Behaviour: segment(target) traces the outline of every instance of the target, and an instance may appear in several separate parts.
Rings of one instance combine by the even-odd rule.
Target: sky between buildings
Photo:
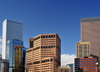
[[[1,39],[2,38],[2,23],[5,19],[9,19],[21,22],[23,22],[23,36],[24,46],[28,48],[29,46],[29,38],[32,38],[40,34],[44,34],[55,33],[59,34],[61,38],[61,53],[63,56],[64,58],[64,55],[68,57],[69,57],[70,54],[72,58],[74,54],[75,56],[76,54],[76,42],[82,41],[81,40],[81,18],[96,17],[100,17],[100,0],[1,0],[0,3],[0,37]],[[0,46],[2,44],[0,43]],[[0,40],[1,43],[1,40],[0,38]]]

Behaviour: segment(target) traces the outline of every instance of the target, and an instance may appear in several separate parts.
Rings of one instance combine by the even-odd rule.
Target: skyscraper
[[[99,56],[100,48],[100,17],[96,17],[92,18],[82,18],[81,21],[81,41],[84,42],[90,42],[90,55],[93,56],[98,57]]]
[[[7,59],[7,50],[6,43],[7,45],[7,40],[17,39],[22,41],[23,39],[23,23],[11,20],[7,19],[3,22],[3,34],[2,38],[3,36],[2,45],[2,59]]]
[[[76,45],[76,52],[77,58],[83,58],[87,56],[90,56],[90,42],[77,42]]]
[[[60,38],[58,34],[43,34],[39,35],[33,38],[29,39],[30,47],[31,48],[27,50],[27,68],[28,72],[56,72],[56,68],[60,66],[61,64],[61,42]]]
[[[17,40],[8,40],[7,43],[6,47],[7,45],[7,54],[6,52],[7,56],[8,57],[6,57],[8,61],[9,59],[9,72],[13,72],[14,71],[15,63],[15,48],[13,47],[21,45],[23,48],[23,41]],[[23,54],[23,51],[22,52]],[[22,55],[22,57],[23,57],[23,56]]]

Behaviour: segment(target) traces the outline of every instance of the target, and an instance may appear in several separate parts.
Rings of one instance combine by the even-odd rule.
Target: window
[[[51,35],[51,37],[52,39],[53,35]]]
[[[48,36],[45,37],[48,38]]]
[[[51,61],[52,63],[53,59],[51,59]]]
[[[45,38],[45,36],[42,37]]]
[[[49,47],[50,49],[50,46]]]
[[[34,47],[33,46],[33,41],[30,41],[30,48]]]
[[[41,37],[42,39],[42,36]]]
[[[55,57],[54,59],[54,63],[56,61]]]
[[[50,39],[50,34],[49,37]]]

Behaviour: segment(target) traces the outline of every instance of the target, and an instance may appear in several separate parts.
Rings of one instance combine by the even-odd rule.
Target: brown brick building
[[[91,57],[77,58],[75,58],[75,72],[97,72],[97,68],[96,70],[97,67],[96,65],[97,61],[97,58],[93,58],[91,55]]]
[[[82,18],[81,21],[81,38],[82,42],[90,42],[90,55],[93,56],[99,56],[100,48],[100,17],[96,17],[94,18]]]
[[[61,42],[60,38],[58,34],[42,34],[40,35],[39,35],[33,38],[29,39],[30,47],[31,48],[27,50],[27,71],[30,72],[56,72],[56,69],[59,65],[60,67],[61,61]]]

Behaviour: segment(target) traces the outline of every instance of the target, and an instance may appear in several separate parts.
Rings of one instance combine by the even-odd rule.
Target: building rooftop
[[[96,21],[100,21],[100,17],[94,17],[92,18],[81,18],[81,22],[89,22]]]
[[[20,22],[8,19],[6,19],[2,22],[8,21],[17,22],[22,24],[24,23]]]

